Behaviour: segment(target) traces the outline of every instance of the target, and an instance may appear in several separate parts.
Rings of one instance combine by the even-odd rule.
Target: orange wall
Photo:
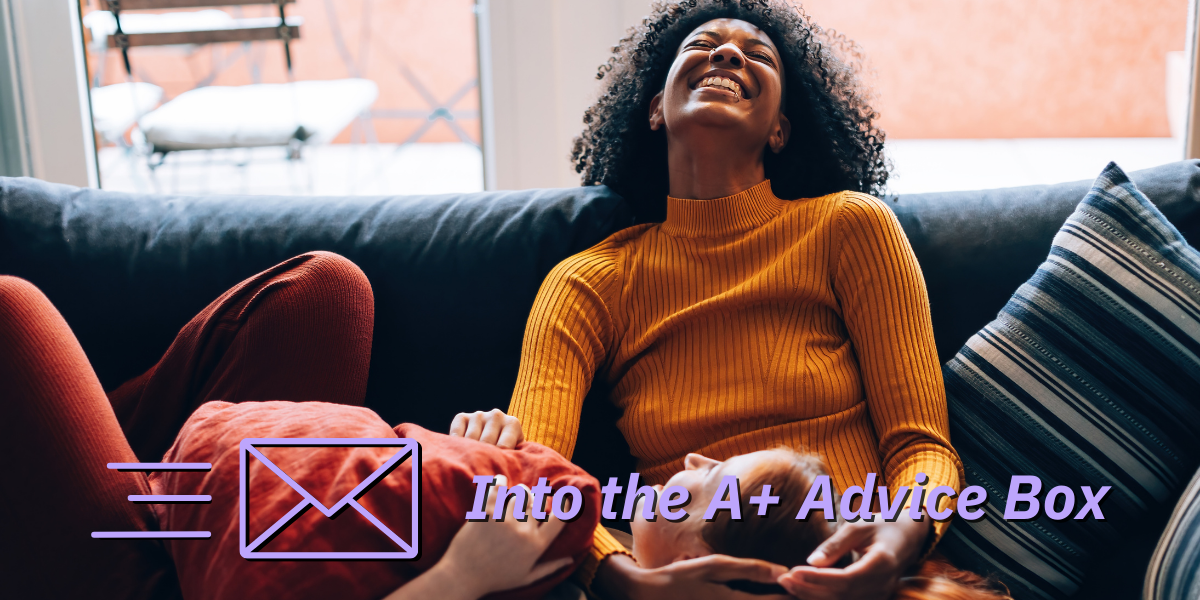
[[[846,34],[862,46],[876,75],[872,82],[880,98],[873,104],[881,115],[880,124],[892,138],[989,138],[1169,136],[1165,94],[1166,80],[1165,53],[1184,49],[1188,0],[807,0],[802,4],[819,24]]]

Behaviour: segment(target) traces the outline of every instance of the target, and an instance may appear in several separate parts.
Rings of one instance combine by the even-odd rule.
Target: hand
[[[499,409],[495,409],[485,412],[477,411],[473,413],[460,413],[455,416],[450,427],[449,435],[463,437],[476,440],[506,449],[513,449],[524,440],[521,424],[516,417],[509,416]]]
[[[605,597],[613,598],[677,600],[791,600],[787,595],[756,595],[731,589],[724,582],[735,580],[748,580],[771,585],[788,570],[784,567],[759,560],[738,558],[722,555],[712,555],[680,561],[655,569],[642,569],[627,555],[613,554],[603,560],[592,585]]]
[[[905,510],[895,522],[886,522],[877,514],[872,522],[859,521],[842,525],[834,534],[818,547],[808,559],[809,565],[796,567],[778,580],[793,595],[803,600],[876,600],[890,597],[904,571],[918,560],[918,555],[931,529],[930,520],[914,521]],[[827,568],[852,551],[863,552],[861,559],[844,568]]]
[[[515,501],[507,505],[504,521],[498,522],[492,520],[468,522],[456,533],[444,555],[432,568],[387,596],[384,600],[416,600],[435,597],[444,600],[475,600],[490,593],[526,586],[570,565],[572,561],[570,556],[537,565],[538,560],[564,527],[564,523],[552,515],[544,524],[531,518],[524,522],[514,519]],[[490,491],[485,513],[493,515],[497,496]],[[506,477],[497,475],[497,485],[507,485]],[[525,487],[527,498],[531,491]]]

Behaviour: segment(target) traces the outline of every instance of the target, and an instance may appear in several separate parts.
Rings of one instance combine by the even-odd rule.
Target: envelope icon
[[[420,462],[420,445],[415,439],[407,438],[247,438],[240,441],[239,452],[240,473],[239,514],[239,546],[241,557],[248,559],[300,560],[413,559],[419,555],[418,545]],[[325,506],[258,450],[264,447],[335,447],[394,447],[397,451],[361,483],[331,506]],[[258,550],[308,508],[315,508],[330,519],[347,507],[352,508],[362,515],[396,544],[399,550],[390,552],[267,552]],[[396,468],[405,458],[410,458],[412,496],[411,543],[404,540],[357,502],[358,498],[375,483]],[[247,533],[248,523],[249,463],[251,459],[259,461],[298,493],[304,499],[254,540],[249,540]]]

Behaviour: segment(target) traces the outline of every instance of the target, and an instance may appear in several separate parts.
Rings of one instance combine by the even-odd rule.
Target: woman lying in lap
[[[312,402],[209,403],[195,411],[164,458],[168,462],[212,462],[209,475],[169,471],[151,476],[150,486],[157,494],[212,495],[211,505],[167,505],[160,512],[160,525],[167,530],[211,530],[214,541],[174,540],[166,544],[176,563],[184,596],[194,600],[285,597],[299,599],[373,600],[393,589],[387,600],[447,599],[473,600],[498,591],[510,599],[539,599],[587,556],[602,505],[596,480],[548,448],[528,442],[509,450],[404,424],[391,428],[369,409]],[[644,568],[664,568],[685,562],[715,583],[733,579],[726,588],[734,598],[787,599],[777,582],[792,566],[805,565],[811,553],[841,528],[853,530],[861,526],[828,521],[819,511],[802,521],[794,518],[815,480],[827,472],[821,459],[785,448],[739,455],[723,462],[691,453],[666,484],[669,494],[685,490],[690,502],[656,518],[643,494],[633,512],[633,554]],[[257,553],[335,550],[368,552],[394,550],[397,545],[379,534],[381,524],[404,540],[413,540],[411,508],[414,504],[413,463],[403,463],[354,500],[378,522],[368,522],[349,509],[332,520],[314,509],[303,513],[265,543],[250,542],[297,506],[296,489],[256,460],[247,463],[249,513],[244,532],[239,525],[237,497],[227,491],[238,486],[240,445],[243,438],[314,437],[361,438],[405,437],[420,443],[420,556],[412,561],[322,561],[244,560],[236,542],[242,535]],[[326,505],[344,497],[396,453],[396,447],[266,447],[260,451],[294,482]],[[927,569],[924,577],[902,581],[896,600],[1002,600],[982,580],[959,572],[946,577]],[[735,521],[727,509],[706,520],[709,504],[729,477],[740,481],[742,519]],[[579,506],[552,501],[534,511],[530,488],[540,481],[556,492],[570,486],[580,491]],[[477,501],[494,517],[500,486],[524,487],[520,502],[505,494],[504,520],[465,521]],[[747,500],[767,483],[781,500],[761,518]],[[486,499],[479,498],[476,476],[495,473],[498,479]],[[757,570],[749,580],[743,575],[747,564]]]

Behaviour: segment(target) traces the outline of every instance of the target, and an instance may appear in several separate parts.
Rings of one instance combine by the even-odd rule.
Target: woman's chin
[[[718,98],[693,101],[689,103],[672,123],[670,119],[667,124],[668,129],[675,127],[679,128],[702,127],[727,128],[743,126],[749,122],[751,116],[739,103],[735,103],[728,99]]]

